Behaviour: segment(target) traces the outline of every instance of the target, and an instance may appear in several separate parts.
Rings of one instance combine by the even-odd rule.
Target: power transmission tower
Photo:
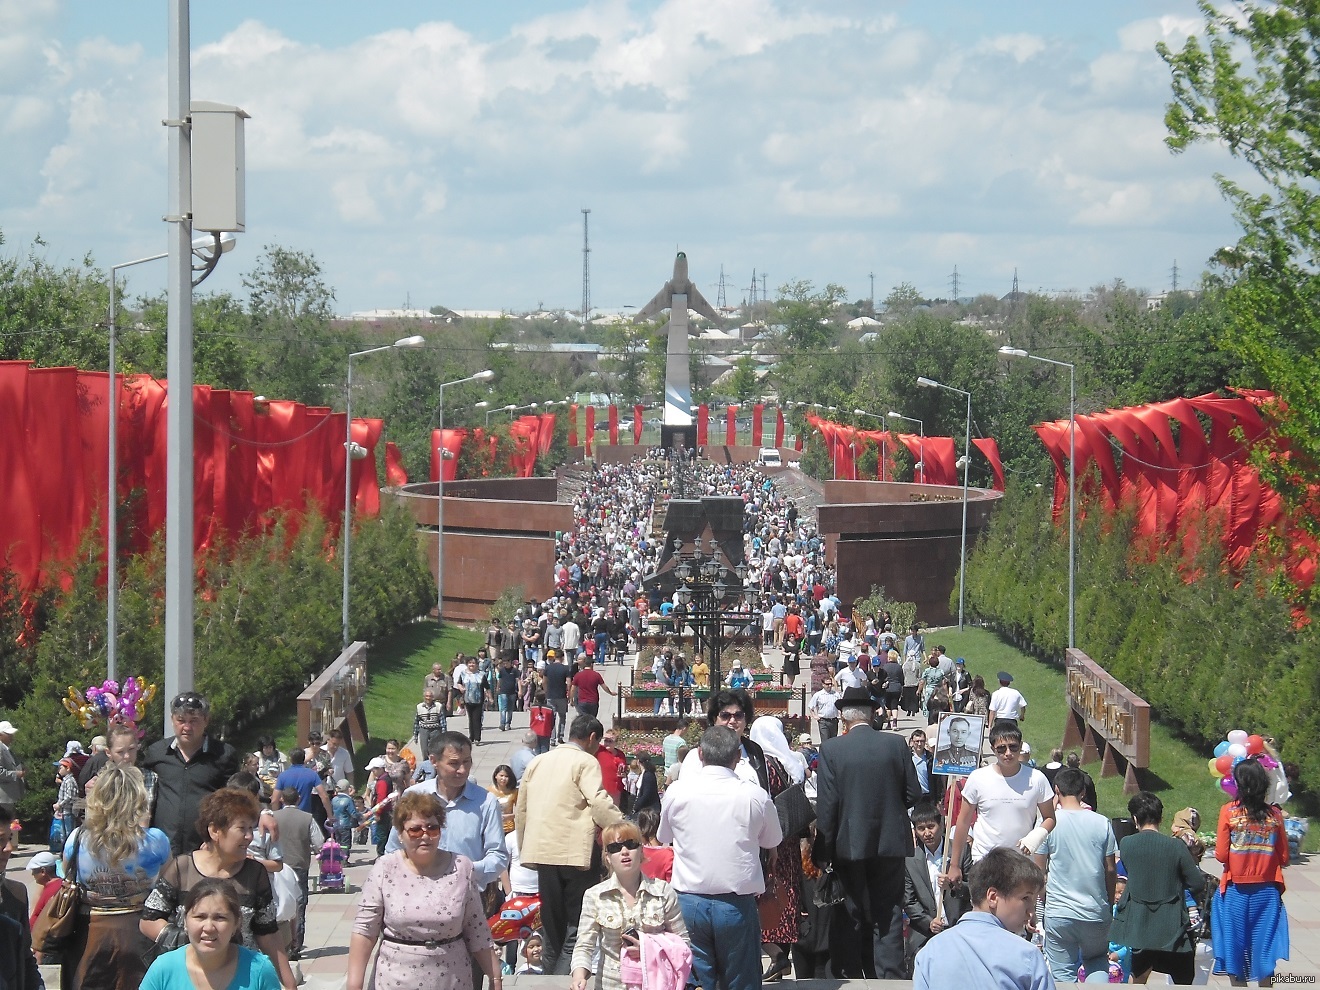
[[[766,291],[766,284],[767,274],[762,271],[761,278],[761,295],[762,301],[768,301],[768,295]]]
[[[725,274],[722,264],[721,264],[716,307],[720,310],[727,308]]]
[[[950,279],[952,291],[952,302],[957,303],[960,296],[960,277],[956,264]]]
[[[756,270],[754,268],[751,283],[749,299],[749,312],[754,309],[758,302],[757,295],[758,291]]]
[[[582,208],[581,212],[583,216],[583,264],[582,287],[582,329],[586,330],[589,320],[590,307],[589,230],[589,215],[591,211],[589,208]]]
[[[875,276],[873,272],[868,275],[870,282],[870,301],[872,314],[874,314],[875,308],[875,299],[874,282]]]
[[[1176,259],[1175,258],[1171,273],[1172,291],[1177,293],[1178,289],[1179,271]]]
[[[1012,296],[1015,302],[1017,297],[1019,290],[1018,270],[1015,266],[1012,286]]]

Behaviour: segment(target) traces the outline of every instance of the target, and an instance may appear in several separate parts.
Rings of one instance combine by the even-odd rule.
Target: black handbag
[[[813,900],[816,906],[823,908],[831,907],[843,903],[845,896],[842,880],[838,876],[832,867],[825,867],[820,878],[818,879]]]
[[[799,838],[806,834],[808,828],[817,818],[816,812],[805,792],[805,785],[801,783],[791,785],[773,798],[785,839]]]

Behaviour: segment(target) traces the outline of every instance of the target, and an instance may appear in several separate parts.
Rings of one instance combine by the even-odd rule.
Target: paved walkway
[[[344,893],[312,893],[308,909],[306,949],[300,965],[308,990],[338,990],[344,986],[349,938],[356,910],[356,893],[369,872],[375,851],[356,849],[346,873],[352,891]],[[1287,890],[1285,901],[1289,917],[1292,949],[1290,960],[1280,966],[1279,975],[1287,973],[1304,978],[1294,982],[1314,982],[1320,978],[1320,857],[1302,857],[1286,871]],[[507,762],[528,722],[526,714],[516,713],[513,730],[501,733],[498,729],[498,713],[489,712],[483,732],[483,744],[475,749],[472,779],[484,786],[489,784],[496,766]],[[506,979],[506,985],[532,990],[564,990],[568,978],[523,977]],[[28,845],[13,857],[6,875],[33,885],[25,864],[38,847]],[[597,667],[612,687],[628,682],[627,668],[611,665]],[[802,990],[840,990],[841,981],[801,981]],[[900,730],[904,735],[925,722],[922,718],[900,717]],[[602,721],[609,726],[615,709],[608,694],[602,700]],[[1228,986],[1227,980],[1206,977],[1207,964],[1197,982],[1214,986]],[[910,981],[873,981],[868,987],[911,987]],[[58,971],[46,969],[47,987],[58,987]],[[1218,873],[1218,865],[1210,854],[1201,865],[1208,872]],[[797,683],[802,686],[810,676],[805,671]],[[461,717],[450,724],[466,725]],[[1156,984],[1162,977],[1153,976],[1151,982]],[[777,655],[770,664],[778,666]]]

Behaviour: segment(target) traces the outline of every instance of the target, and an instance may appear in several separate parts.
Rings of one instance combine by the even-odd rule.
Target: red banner
[[[762,446],[763,432],[763,422],[764,404],[758,403],[753,405],[753,411],[751,433],[751,445],[758,448]]]
[[[593,446],[595,427],[595,407],[592,405],[587,405],[585,412],[585,430],[584,445],[586,456],[590,457],[593,456]]]
[[[784,445],[785,429],[785,420],[783,412],[781,408],[776,408],[776,419],[774,444],[776,448],[780,448]]]
[[[569,405],[569,446],[574,447],[579,446],[578,433],[578,405],[574,403]]]
[[[696,445],[699,447],[704,447],[708,445],[708,432],[709,406],[703,403],[698,406],[698,413],[696,433]]]
[[[726,445],[731,446],[736,445],[737,437],[737,427],[736,418],[738,407],[730,405],[726,411]]]
[[[404,466],[400,449],[394,442],[390,441],[385,444],[385,472],[387,485],[396,486],[401,486],[408,483],[408,477]]]
[[[989,463],[994,480],[993,485],[994,490],[1005,491],[1005,485],[1004,473],[996,440],[992,438],[973,438],[972,443],[986,458]]]
[[[618,445],[619,427],[619,423],[618,408],[617,404],[611,404],[608,408],[608,419],[609,441],[611,445]]]
[[[644,406],[641,404],[635,404],[633,408],[633,445],[640,445],[642,441],[642,436],[644,424]]]

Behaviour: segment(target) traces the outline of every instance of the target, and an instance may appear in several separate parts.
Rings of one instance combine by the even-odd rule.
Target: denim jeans
[[[309,891],[309,868],[294,870],[298,882],[297,915],[293,925],[292,951],[301,952],[305,944],[306,914]]]
[[[513,714],[516,709],[516,694],[502,693],[498,695],[498,705],[500,716],[500,729],[505,732],[511,726],[513,718]]]
[[[1108,982],[1108,955],[1110,918],[1089,921],[1050,917],[1047,910],[1044,931],[1046,959],[1055,981],[1060,983],[1077,982],[1078,965],[1086,967],[1087,983]]]
[[[693,957],[692,982],[706,990],[761,990],[760,924],[755,897],[751,895],[705,895],[679,892],[678,900],[690,937]]]

